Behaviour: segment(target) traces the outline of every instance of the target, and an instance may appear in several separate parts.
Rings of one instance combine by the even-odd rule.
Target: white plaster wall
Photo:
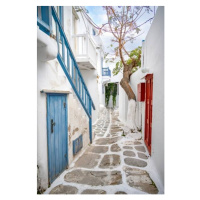
[[[155,163],[157,169],[160,175],[162,181],[164,186],[164,7],[158,7],[156,15],[146,39],[145,44],[147,48],[147,59],[148,67],[153,70],[153,111],[152,132],[152,159]]]
[[[119,119],[125,124],[127,116],[128,98],[124,90],[120,85],[119,83]]]
[[[71,164],[74,159],[80,154],[83,152],[81,150],[77,155],[73,156],[73,140],[77,138],[82,134],[83,134],[83,149],[85,149],[88,145],[90,143],[89,134],[89,119],[84,110],[82,106],[79,102],[79,101],[74,92],[70,95],[68,97],[68,117],[69,121],[68,126],[68,146],[69,156],[68,154],[69,160],[69,164]]]
[[[90,93],[92,99],[95,105],[96,110],[93,110],[92,108],[92,123],[94,124],[96,121],[98,117],[99,109],[99,103],[100,105],[99,98],[98,86],[97,77],[97,71],[95,70],[81,70],[82,75],[88,89]]]
[[[37,111],[37,164],[39,167],[38,173],[40,186],[45,190],[48,186],[48,162],[47,141],[46,112],[47,114],[46,105],[46,94],[39,92],[43,89],[66,90],[71,90],[72,94],[68,94],[68,142],[69,142],[68,146],[68,150],[69,156],[68,154],[69,165],[78,155],[74,157],[72,151],[72,141],[77,138],[81,134],[83,134],[83,147],[81,152],[87,147],[90,142],[89,137],[89,122],[88,117],[85,112],[82,106],[74,93],[69,82],[64,73],[60,65],[56,59],[49,61],[45,62],[41,61],[41,56],[38,55],[37,64],[37,106],[38,104]],[[37,51],[39,55],[41,52],[42,45],[38,43],[38,47]]]
[[[132,75],[130,79],[130,85],[136,97],[136,101],[138,97],[137,96],[137,85],[142,82],[146,82],[145,81],[143,77],[146,75],[143,73],[142,72],[141,68],[139,69],[133,74]],[[144,113],[143,115],[141,114],[145,112],[141,112],[143,111],[142,110],[144,111],[145,107],[145,103],[143,102],[136,102],[137,106],[136,107],[138,113],[137,113],[138,115],[136,117],[136,123],[137,127],[142,127],[142,137],[144,138]]]
[[[105,67],[109,67],[111,71],[110,83],[111,82],[120,82],[122,77],[122,72],[120,72],[116,75],[114,76],[112,72],[116,65],[116,63],[118,60],[117,58],[114,62],[113,64],[113,62],[109,62],[105,63]]]
[[[99,109],[99,105],[100,101],[99,100],[101,97],[101,57],[102,52],[99,50],[94,49],[95,51],[95,55],[97,55],[96,66],[96,70],[81,70],[82,75],[87,87],[90,94],[92,98],[96,108],[96,110],[92,110],[92,119],[93,125],[97,120]],[[75,32],[74,29],[75,26],[73,22],[74,17],[72,11],[72,7],[70,7],[66,6],[65,8],[64,6],[64,19],[65,23],[64,24],[64,28],[67,33],[68,40],[71,41],[71,47],[74,54],[75,56],[75,51],[74,40],[72,36],[75,34],[87,34],[85,33],[91,34],[92,32],[92,28],[90,24],[88,23],[86,19],[85,20],[85,24],[80,12],[77,12],[79,19],[75,20],[76,25]],[[99,78],[97,80],[97,74]],[[91,52],[87,53],[92,54]],[[92,50],[88,49],[88,51]]]
[[[105,85],[103,83],[103,87],[102,90],[104,91],[102,91],[101,104],[105,106]]]
[[[156,167],[161,180],[164,186],[164,7],[158,7],[154,20],[149,31],[145,40],[144,63],[144,67],[147,67],[149,69],[149,73],[153,73],[153,101],[152,136],[152,153],[151,158]],[[137,84],[143,81],[145,79],[141,79],[147,74],[142,73],[142,69],[141,68],[131,76],[130,84],[137,97]],[[142,108],[143,118],[142,116],[143,128],[142,130],[143,134],[144,139],[144,129],[145,107],[143,102],[142,104]]]
[[[71,46],[72,46],[72,37],[71,39],[73,26],[72,19],[72,7],[70,6],[66,6],[63,8],[64,14],[64,30],[68,40]]]

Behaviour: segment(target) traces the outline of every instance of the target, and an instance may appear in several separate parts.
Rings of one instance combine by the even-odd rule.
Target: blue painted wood
[[[67,99],[66,94],[49,94],[51,93],[47,94],[47,125],[48,147],[48,167],[49,183],[52,183],[59,174],[64,170],[65,170],[68,164],[68,145],[67,122],[68,124],[67,117]],[[53,133],[51,133],[51,122],[52,118],[55,123],[55,125],[53,128]],[[64,108],[64,103],[66,103],[66,105]]]
[[[67,67],[69,72],[69,65],[70,67],[69,60],[70,58],[73,64],[80,73],[78,66],[75,60],[75,58],[71,49],[69,43],[63,30],[61,22],[63,21],[59,19],[62,19],[62,16],[58,16],[55,10],[54,6],[52,6],[48,8],[52,9],[51,10],[51,12],[49,12],[49,25],[42,21],[42,20],[38,18],[37,23],[42,31],[43,31],[47,34],[50,35],[52,31],[52,15],[56,24],[56,28],[58,25],[57,31],[56,29],[58,37],[56,37],[59,51],[60,51],[59,44],[59,39],[63,37],[64,41],[64,44],[68,50],[67,61]],[[80,74],[81,82],[85,83],[82,77],[81,72]],[[89,96],[91,99],[91,97],[87,88],[86,86],[86,92]],[[61,7],[61,15],[63,15],[63,7]],[[92,102],[92,106],[95,111],[95,107],[93,101]],[[63,52],[58,52],[61,54],[63,54]],[[66,65],[64,61],[65,67]]]
[[[49,26],[50,34],[51,36],[53,31],[52,28],[52,14],[51,7],[49,7]]]
[[[50,29],[49,25],[48,25],[41,20],[42,19],[37,18],[37,24],[39,27],[39,29],[49,35],[50,35]]]
[[[91,99],[89,99],[89,111],[91,118],[89,118],[89,133],[90,139],[90,143],[92,143],[92,110],[91,103]]]
[[[82,133],[79,137],[74,140],[73,141],[73,155],[75,155],[80,151],[83,146],[83,142]]]
[[[70,73],[70,65],[69,58],[70,60],[69,55],[69,50],[67,48],[67,65],[68,73]]]
[[[64,38],[62,36],[62,55],[63,61],[66,65],[65,60],[65,51]]]
[[[77,84],[77,71],[75,67],[75,81],[74,79],[76,88],[78,91]]]
[[[59,30],[57,23],[56,25],[56,38],[58,49],[58,53],[60,53],[59,42],[59,32],[58,28]]]
[[[81,95],[82,98],[82,102],[83,100],[84,94],[84,90],[83,83],[81,84],[82,86],[82,97]]]
[[[71,68],[72,66],[72,81],[74,81],[74,64],[73,59],[71,59],[72,63]]]
[[[65,43],[65,44],[69,50],[70,54],[71,59],[72,57],[73,63],[79,71],[77,63],[75,60],[75,58],[71,49],[69,43],[63,30],[60,22],[54,7],[52,5],[51,9],[52,7],[52,14],[55,21],[58,25],[59,27],[60,34],[64,37]],[[86,86],[86,91],[90,97],[91,99],[91,97],[87,88]],[[93,101],[92,102],[92,106],[95,111],[95,107]],[[83,79],[81,74],[81,79],[84,84],[85,84]]]
[[[71,85],[75,93],[83,107],[89,118],[89,123],[92,124],[91,114],[92,107],[95,111],[95,107],[89,92],[87,88],[83,78],[81,74],[77,63],[66,36],[63,30],[62,23],[63,23],[62,18],[63,13],[61,10],[61,16],[58,17],[54,7],[52,5],[51,8],[51,12],[49,12],[49,20],[52,16],[56,24],[56,37],[58,48],[58,53],[57,58],[61,66]],[[43,31],[47,34],[50,34],[52,25],[49,23],[52,23],[50,19],[49,21],[45,18],[46,23],[39,19],[38,18],[37,23],[42,31]],[[64,48],[61,49],[61,53],[59,48],[60,44],[60,40],[61,38],[62,46],[66,46],[67,52],[67,65],[66,65]],[[77,74],[79,75],[80,73],[80,80],[82,88],[82,93],[80,94],[79,90],[80,90],[77,83]]]
[[[41,20],[47,24],[48,26],[50,24],[49,17],[49,7],[47,6],[41,6]]]
[[[81,97],[81,85],[80,74],[79,76],[79,82],[78,80],[79,88],[79,94]]]
[[[59,11],[60,17],[59,15],[60,22],[63,28],[63,7],[61,6],[59,6]]]
[[[111,69],[110,71],[109,67],[105,68],[102,68],[102,76],[111,76]]]
[[[89,117],[90,117],[89,113],[84,104],[83,101],[80,96],[79,96],[74,84],[72,81],[71,77],[66,68],[64,65],[64,64],[61,58],[60,53],[59,55],[58,53],[57,58],[62,68],[70,83],[73,89],[81,104],[85,111],[88,116]]]

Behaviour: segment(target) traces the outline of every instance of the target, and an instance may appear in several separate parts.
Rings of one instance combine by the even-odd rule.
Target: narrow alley
[[[149,161],[150,159],[148,153],[141,136],[141,132],[128,134],[124,132],[124,127],[118,118],[119,113],[118,110],[106,109],[105,107],[98,121],[93,127],[93,131],[95,132],[95,136],[93,144],[88,146],[85,151],[74,160],[67,170],[66,170],[52,183],[51,187],[46,190],[44,194],[143,194],[147,193],[152,194],[162,193],[159,188],[159,184],[156,183],[157,179],[150,176],[149,171],[154,176],[152,172],[152,166],[150,167]]]

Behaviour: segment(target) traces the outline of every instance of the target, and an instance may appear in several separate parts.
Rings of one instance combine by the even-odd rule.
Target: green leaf
[[[128,65],[132,63],[132,59],[128,59],[126,62]]]
[[[119,65],[119,62],[117,62],[116,65],[117,69]]]

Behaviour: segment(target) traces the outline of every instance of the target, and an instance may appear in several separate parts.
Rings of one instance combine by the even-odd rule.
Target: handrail
[[[40,17],[37,17],[37,23],[42,31],[43,31],[47,34],[55,38],[53,34],[52,27],[52,21],[54,21],[56,26],[56,37],[58,48],[58,53],[57,58],[60,63],[62,68],[70,83],[72,87],[83,107],[89,117],[91,117],[90,105],[90,103],[93,108],[95,111],[95,106],[93,102],[91,97],[84,80],[78,66],[74,55],[64,31],[54,6],[50,6],[52,7],[49,7],[49,24],[45,23]],[[60,47],[62,47],[61,51]],[[40,15],[41,17],[41,12]]]
[[[49,6],[47,7],[43,7],[43,10],[46,9],[44,13],[41,13],[41,8],[39,12],[38,10],[37,24],[41,30],[47,34],[51,37],[56,38],[57,43],[58,47],[58,51],[57,58],[75,93],[85,111],[89,118],[89,131],[90,143],[92,143],[92,107],[95,111],[95,107],[89,92],[83,78],[78,66],[74,55],[64,31],[58,16],[54,7],[55,6]],[[55,22],[56,28],[56,33],[53,33],[53,29],[52,28],[53,22]],[[43,18],[41,17],[42,15],[40,14],[44,14]]]
[[[65,46],[67,46],[69,51],[70,51],[71,56],[74,61],[75,66],[79,72],[80,74],[80,78],[81,76],[84,85],[89,97],[90,97],[92,104],[93,109],[95,110],[95,107],[91,97],[85,83],[81,73],[77,65],[77,63],[75,57],[73,53],[73,51],[72,51],[67,38],[60,23],[60,20],[59,20],[55,9],[54,6],[51,6],[52,10],[52,15],[54,19],[57,23],[59,27],[59,31],[60,30],[67,45]]]

